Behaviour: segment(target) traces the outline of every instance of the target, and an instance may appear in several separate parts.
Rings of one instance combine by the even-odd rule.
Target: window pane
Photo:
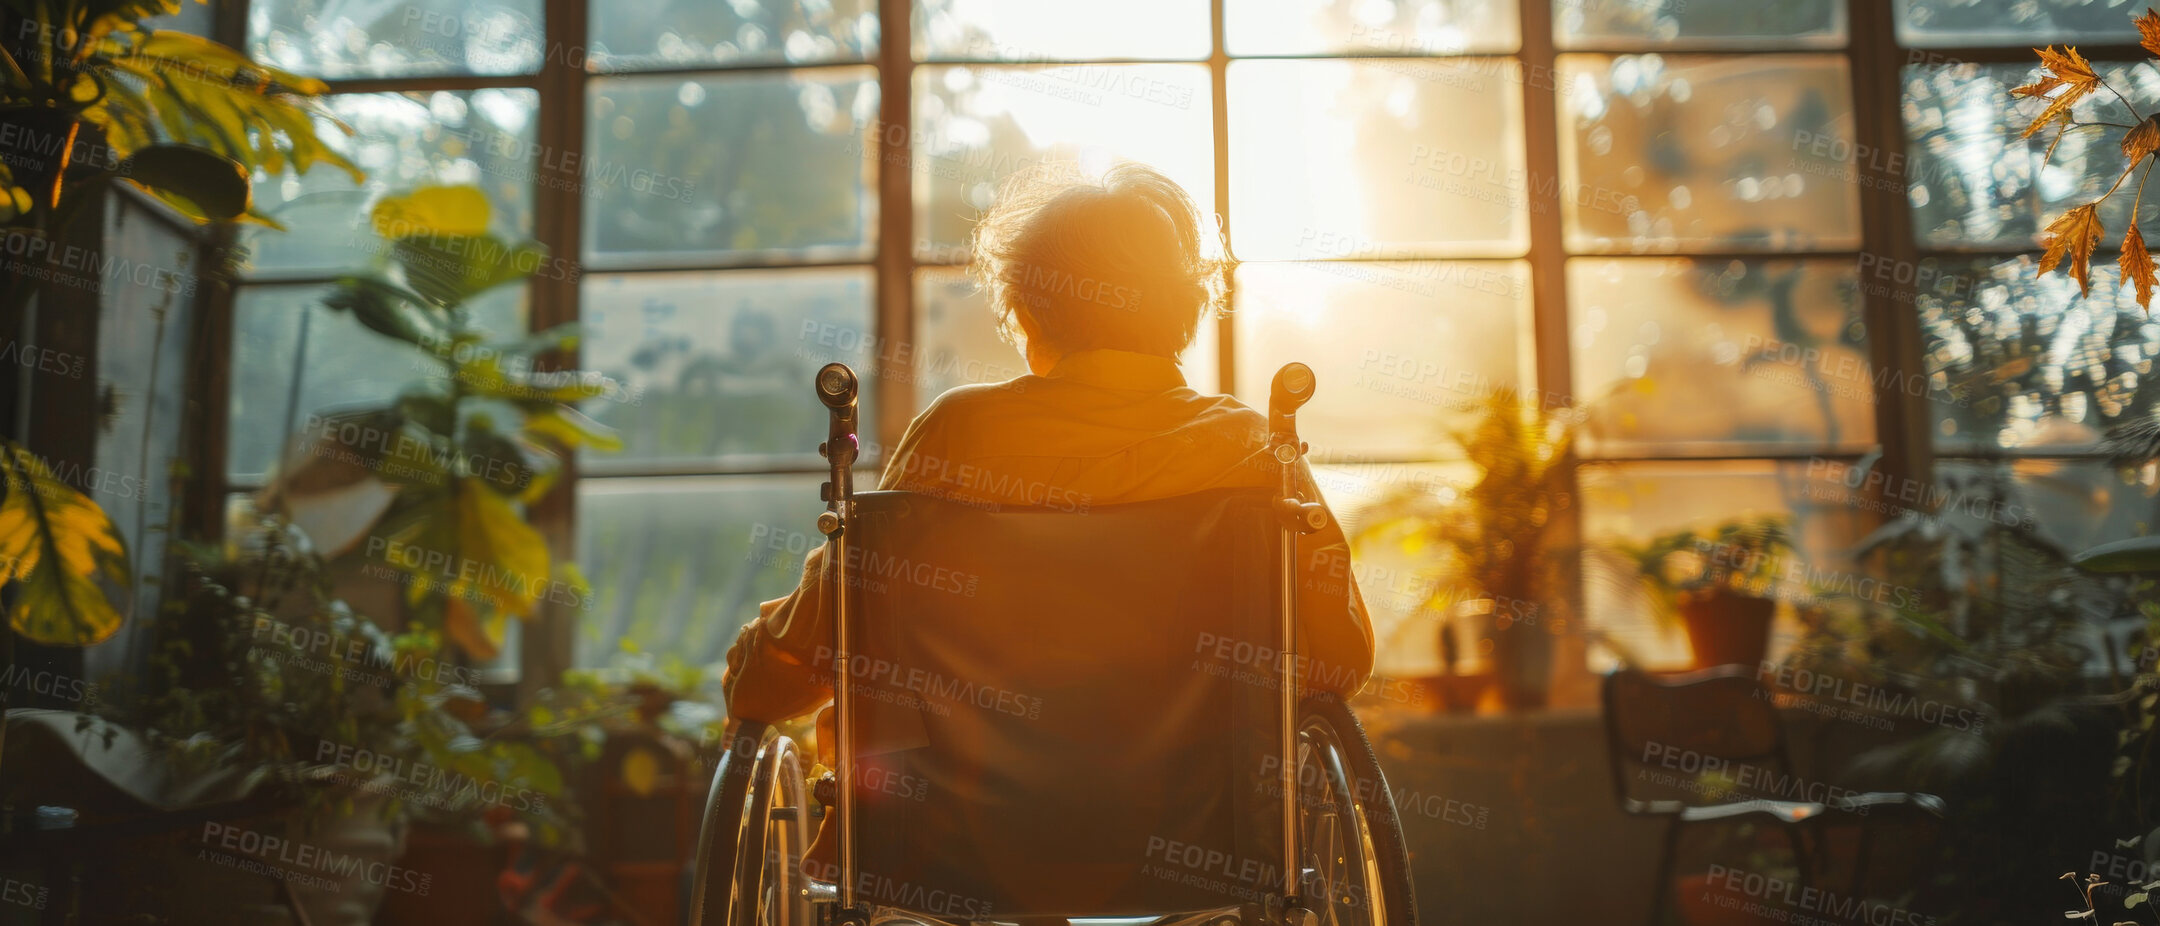
[[[1874,440],[1874,391],[1853,263],[1844,260],[1700,261],[1680,258],[1573,259],[1568,265],[1573,356],[1577,392],[1593,410],[1585,447],[1600,452],[1674,452],[1688,445],[1794,445],[1834,447],[1868,444]]]
[[[1529,289],[1527,266],[1518,262],[1315,262],[1245,265],[1237,271],[1237,394],[1248,403],[1264,408],[1272,376],[1282,364],[1296,360],[1312,366],[1320,384],[1312,402],[1300,414],[1300,431],[1322,462],[1452,458],[1459,455],[1446,434],[1470,421],[1468,407],[1489,390],[1527,383],[1530,362],[1525,358]]]
[[[1570,54],[1561,58],[1563,205],[1571,250],[1638,253],[1698,249],[1785,251],[1857,247],[1857,192],[1816,149],[1851,150],[1851,91],[1844,57],[1824,55],[1772,55],[1672,58],[1656,55],[1595,56]],[[1639,209],[1613,208],[1628,196],[1639,198]]]
[[[587,198],[585,245],[588,261],[613,266],[784,258],[840,260],[867,258],[874,243],[873,163],[864,157],[864,128],[877,117],[877,86],[868,67],[705,77],[629,77],[597,79],[591,84],[584,180]]]
[[[996,61],[1045,61],[1108,58],[1149,59],[1200,59],[1208,56],[1210,41],[1209,6],[1206,0],[1092,0],[1086,3],[1049,3],[1038,0],[920,0],[915,4],[914,53],[917,60]]]
[[[357,186],[340,170],[319,165],[303,176],[257,174],[252,188],[255,205],[287,227],[287,232],[247,226],[246,239],[255,271],[320,271],[349,269],[365,264],[380,252],[382,243],[369,225],[369,210],[378,198],[430,184],[473,184],[486,191],[492,208],[491,232],[508,241],[532,238],[533,158],[538,96],[534,91],[511,89],[339,95],[326,99],[328,112],[354,129],[351,137],[318,120],[321,137],[367,173],[365,184]]]
[[[91,373],[99,391],[101,420],[95,429],[94,469],[57,465],[55,476],[87,494],[106,514],[130,556],[122,598],[132,600],[124,615],[156,615],[162,590],[157,578],[173,533],[178,466],[199,472],[200,463],[189,463],[202,418],[191,386],[201,313],[201,253],[193,233],[154,217],[151,208],[128,197],[115,197],[97,261],[111,261],[132,285],[103,285],[96,290],[96,340]],[[126,654],[140,651],[153,620],[129,620],[103,644],[83,649],[84,669],[92,676],[137,670]],[[16,358],[41,354],[27,345],[15,344]],[[85,371],[70,357],[68,370],[79,378]],[[0,258],[18,274],[17,257]],[[42,374],[48,361],[32,359]],[[84,267],[84,275],[99,273],[102,268]]]
[[[813,394],[814,371],[829,361],[847,362],[868,380],[867,351],[861,335],[871,320],[871,275],[864,269],[594,275],[584,281],[582,363],[623,383],[618,395],[593,400],[586,410],[597,420],[619,430],[626,448],[617,453],[586,453],[582,466],[594,471],[706,466],[716,462],[821,465],[815,449],[826,433],[826,411]],[[874,391],[865,396],[861,421],[874,422]]]
[[[2153,360],[2160,355],[2160,323],[2138,307],[2111,259],[2093,260],[2091,296],[2080,299],[2076,283],[2060,272],[2036,279],[2033,256],[2006,258],[1928,260],[1921,267],[1939,283],[1918,295],[1922,349],[1935,411],[1937,443],[1948,451],[1974,447],[2080,447],[2092,444],[2106,428],[2151,413],[2160,402],[2160,384],[2153,375]]]
[[[807,475],[710,478],[583,479],[578,482],[578,546],[580,566],[593,590],[590,609],[579,615],[574,666],[599,667],[628,639],[643,651],[697,666],[721,661],[740,628],[756,617],[758,602],[787,595],[800,579],[804,554],[824,539],[815,530],[820,477]]]
[[[399,77],[454,74],[499,75],[535,73],[542,63],[542,0],[414,0],[398,3],[367,3],[344,0],[257,0],[249,6],[247,50],[254,59],[296,73],[332,78]]]
[[[1355,545],[1349,576],[1356,584],[1371,620],[1376,644],[1375,671],[1383,676],[1422,676],[1442,673],[1438,615],[1450,597],[1473,597],[1475,592],[1461,591],[1458,577],[1437,571],[1430,549],[1412,552],[1395,542],[1371,542]],[[1325,464],[1312,466],[1315,482],[1346,533],[1354,538],[1368,519],[1382,515],[1370,507],[1392,492],[1408,491],[1449,500],[1476,480],[1476,469],[1466,462],[1445,463]],[[1473,642],[1459,654],[1457,668],[1468,672],[1480,657]],[[1437,596],[1443,602],[1428,607]]]
[[[1583,536],[1593,550],[1624,541],[1640,544],[1666,532],[1686,528],[1703,529],[1749,515],[1790,514],[1795,554],[1792,562],[1776,565],[1778,612],[1769,654],[1775,660],[1794,630],[1791,603],[1820,593],[1819,587],[1836,587],[1844,577],[1859,578],[1848,553],[1879,518],[1838,480],[1823,478],[1822,473],[1850,461],[1815,460],[1696,463],[1588,464],[1580,470]],[[1637,664],[1651,669],[1683,667],[1690,655],[1685,633],[1654,620],[1637,588],[1632,565],[1614,562],[1593,564],[1584,584],[1585,615],[1605,651],[1594,670],[1609,666],[1616,650],[1626,650]]]
[[[1844,0],[1777,0],[1773,2],[1690,2],[1686,0],[1553,0],[1556,41],[1564,48],[1590,45],[1682,48],[1839,47],[1846,41]]]
[[[1356,4],[1316,0],[1229,0],[1225,9],[1226,44],[1231,55],[1292,55],[1372,52],[1417,55],[1512,52],[1520,48],[1520,20],[1516,0],[1402,0],[1393,3]]]
[[[1949,496],[1952,512],[1988,519],[2000,524],[2028,523],[2071,554],[2105,543],[2149,535],[2160,520],[2160,483],[2150,467],[2117,467],[2098,461],[2027,459],[1994,463],[1954,460],[1937,462],[1935,488]],[[2003,493],[2000,504],[1990,504],[1996,490]]]
[[[330,288],[319,285],[249,285],[235,296],[233,359],[227,465],[230,477],[242,483],[258,481],[278,463],[290,439],[304,432],[312,415],[384,404],[409,386],[440,381],[447,375],[437,360],[414,347],[367,329],[349,313],[325,309],[320,303]],[[507,285],[485,293],[469,305],[476,323],[492,335],[513,337],[525,330],[525,289]],[[299,372],[299,393],[293,391],[295,371]]]
[[[999,338],[991,311],[964,271],[956,268],[925,268],[916,275],[917,350],[911,350],[918,412],[944,391],[964,384],[1003,381],[1030,373],[1019,351]],[[1212,321],[1202,322],[1193,343],[1179,359],[1187,384],[1201,393],[1219,393],[1217,325]]]
[[[1242,61],[1230,66],[1232,211],[1234,248],[1243,259],[1394,258],[1420,256],[1516,256],[1528,249],[1527,210],[1534,189],[1524,165],[1519,66],[1508,59],[1449,61]]]
[[[1206,69],[1200,66],[1144,64],[1036,68],[924,67],[915,73],[914,185],[918,256],[936,262],[965,260],[963,248],[976,216],[993,203],[998,183],[1012,173],[1047,160],[1076,160],[1083,170],[1101,171],[1120,158],[1151,164],[1181,184],[1206,213],[1214,209],[1210,80]]]
[[[2092,200],[2108,190],[2123,169],[2120,128],[2083,129],[2065,133],[2057,145],[2052,129],[2023,140],[2019,136],[2045,104],[2015,100],[2007,91],[2035,80],[2039,69],[2025,64],[1959,65],[1906,67],[1903,106],[1910,162],[1907,177],[1916,234],[1925,245],[1954,249],[1995,245],[2025,246],[2063,208]],[[2094,62],[2096,71],[2147,114],[2160,104],[2160,87],[2149,68],[2126,62]],[[2135,122],[2112,94],[2101,92],[2079,105],[2080,121]],[[2123,228],[2133,196],[2117,195],[2105,202],[2099,212],[2107,228]],[[2160,197],[2149,197],[2140,216],[2147,222],[2160,213]]]
[[[879,32],[875,3],[870,0],[843,0],[821,3],[727,3],[704,0],[595,0],[589,10],[591,65],[608,71],[647,67],[684,68],[719,65],[806,64],[865,61],[874,56]],[[575,68],[587,63],[573,59],[567,62]]]
[[[2027,0],[2010,4],[1992,0],[1897,0],[1898,39],[1901,44],[1922,46],[1997,45],[2025,46],[2060,41],[2091,43],[2104,41],[2137,42],[2138,36],[2130,21],[2145,5],[2085,0]]]

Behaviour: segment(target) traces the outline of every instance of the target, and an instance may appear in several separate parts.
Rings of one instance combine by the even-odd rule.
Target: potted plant
[[[557,487],[564,457],[580,448],[614,449],[616,436],[575,409],[575,403],[615,393],[613,380],[584,371],[548,369],[547,354],[576,347],[575,325],[502,338],[481,325],[470,304],[493,289],[521,285],[537,272],[569,272],[535,243],[505,241],[490,233],[492,207],[480,189],[460,185],[423,187],[380,199],[369,218],[385,245],[373,261],[336,279],[322,302],[331,311],[349,313],[369,330],[405,347],[419,378],[391,401],[319,415],[261,497],[264,508],[305,527],[339,580],[380,594],[385,580],[398,589],[395,626],[430,641],[432,657],[446,664],[474,667],[499,657],[509,619],[529,620],[542,606],[586,607],[592,593],[572,563],[558,562],[528,512]],[[439,867],[470,867],[474,853],[501,835],[502,828],[440,827],[427,820],[415,832],[415,849]],[[474,725],[485,737],[516,731],[572,736],[575,714],[541,701],[520,714],[499,710]],[[523,821],[515,841],[551,850],[577,835],[545,822]],[[558,759],[590,758],[583,749]]]
[[[1452,438],[1479,475],[1463,489],[1408,486],[1393,488],[1360,513],[1356,544],[1391,542],[1423,563],[1421,569],[1433,582],[1423,608],[1484,621],[1481,650],[1489,640],[1492,671],[1503,705],[1513,710],[1544,705],[1552,668],[1554,623],[1546,618],[1558,603],[1548,592],[1559,586],[1561,545],[1556,538],[1557,515],[1572,504],[1566,463],[1582,416],[1578,409],[1547,407],[1535,397],[1502,388],[1478,396],[1473,426],[1453,433]],[[1441,621],[1442,675],[1452,675],[1457,644],[1450,637],[1451,620]],[[1458,608],[1465,598],[1478,603]]]
[[[401,864],[409,822],[427,820],[477,823],[487,816],[517,816],[538,833],[560,833],[569,809],[559,769],[562,749],[485,708],[468,669],[437,659],[444,645],[431,630],[390,633],[334,596],[323,565],[303,533],[276,519],[260,519],[223,546],[181,545],[181,573],[168,581],[152,652],[144,670],[109,685],[116,697],[99,697],[95,715],[75,715],[72,731],[50,716],[36,716],[10,751],[18,772],[8,794],[67,807],[85,823],[127,823],[126,829],[99,837],[109,863],[83,872],[86,919],[112,921],[182,909],[294,906],[312,922],[367,923],[388,893],[441,898],[447,886],[432,883],[441,866]],[[158,818],[188,819],[199,814],[204,823],[168,828]],[[265,867],[284,874],[272,880],[253,873]]]
[[[1766,654],[1775,608],[1779,577],[1793,552],[1789,534],[1790,518],[1781,514],[1740,517],[1704,529],[1686,528],[1662,534],[1642,545],[1618,544],[1618,549],[1635,565],[1638,577],[1649,593],[1653,612],[1669,626],[1682,629],[1690,643],[1693,668],[1729,664],[1760,665]]]

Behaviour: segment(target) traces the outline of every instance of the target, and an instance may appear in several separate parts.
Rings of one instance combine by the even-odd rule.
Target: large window
[[[2109,181],[2069,141],[2045,170],[2039,141],[2017,142],[2004,90],[2023,81],[2036,31],[2121,41],[2115,13],[2092,22],[2070,5],[1858,0],[1154,0],[1059,4],[997,0],[770,2],[516,0],[361,7],[324,0],[255,0],[231,36],[264,61],[333,80],[332,110],[355,131],[336,142],[371,174],[363,188],[330,171],[258,188],[289,231],[254,235],[254,268],[230,307],[235,346],[226,470],[235,492],[253,487],[310,413],[394,392],[413,372],[371,352],[357,326],[314,305],[324,283],[374,246],[364,215],[374,197],[421,182],[477,182],[493,196],[500,234],[536,238],[581,270],[480,308],[504,328],[582,322],[581,362],[631,386],[587,411],[624,434],[625,450],[578,459],[564,514],[545,522],[599,593],[592,610],[548,615],[569,645],[541,669],[603,661],[621,638],[695,662],[715,660],[760,600],[787,592],[813,532],[822,412],[807,387],[818,364],[842,359],[869,374],[867,472],[917,409],[945,388],[1022,372],[961,273],[970,224],[1011,171],[1052,157],[1097,167],[1128,157],[1160,166],[1220,216],[1239,259],[1230,312],[1184,358],[1189,383],[1259,402],[1277,364],[1302,359],[1319,371],[1321,392],[1304,416],[1324,485],[1339,512],[1405,480],[1440,492],[1467,476],[1446,439],[1479,391],[1512,386],[1591,409],[1571,517],[1589,541],[1641,535],[1749,509],[1792,513],[1808,553],[1831,561],[1881,516],[1842,475],[1876,447],[1897,479],[2008,469],[2070,544],[2119,535],[2152,507],[2091,453],[2100,427],[2154,401],[2148,375],[2160,332],[2106,280],[2087,301],[2030,272],[2035,216]],[[1367,574],[1387,668],[1412,672],[1433,658],[1409,593]],[[1608,642],[1670,657],[1663,636],[1591,587],[1583,614]],[[1961,58],[1970,43],[2005,44],[1994,65]]]

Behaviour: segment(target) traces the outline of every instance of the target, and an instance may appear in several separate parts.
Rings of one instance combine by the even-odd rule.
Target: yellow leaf
[[[2124,280],[2135,285],[2138,304],[2150,314],[2150,301],[2156,281],[2155,266],[2146,246],[2139,228],[2133,223],[2126,233],[2118,263]]]
[[[4,468],[5,499],[0,501],[0,580],[20,583],[9,619],[13,629],[44,645],[87,646],[108,639],[125,619],[116,600],[129,579],[125,547],[111,521],[93,501],[56,478],[35,454],[13,443],[0,441],[0,468]]]
[[[2103,227],[2097,215],[2098,202],[2072,207],[2048,226],[2044,237],[2045,251],[2039,264],[2039,274],[2049,273],[2068,256],[2068,274],[2080,283],[2081,295],[2088,295],[2090,286],[2089,269],[2090,257],[2103,233]]]
[[[417,237],[473,237],[487,233],[491,212],[489,203],[483,191],[471,185],[421,186],[403,195],[387,197],[377,202],[370,215],[374,231],[382,237],[393,239]]]
[[[2160,56],[2160,14],[2149,7],[2146,12],[2134,18],[2133,22],[2140,34],[2141,39],[2140,43],[2147,51]]]
[[[532,434],[552,441],[566,448],[586,447],[607,452],[620,451],[624,445],[620,437],[613,429],[601,424],[569,406],[559,405],[529,414],[525,422],[526,430]]]
[[[474,660],[483,662],[497,658],[500,654],[502,621],[485,621],[470,604],[462,599],[452,598],[445,602],[444,627],[447,636],[463,651]]]
[[[2133,164],[2156,151],[2160,151],[2160,117],[2152,117],[2145,120],[2126,133],[2121,143],[2121,148],[2124,154]]]
[[[529,615],[538,599],[544,596],[550,575],[550,555],[543,536],[520,516],[507,499],[486,485],[483,480],[469,477],[460,480],[458,535],[460,553],[473,563],[471,577],[461,577],[461,583],[505,612],[522,617]]]
[[[655,791],[659,777],[659,761],[650,750],[639,747],[628,750],[623,758],[620,773],[623,783],[637,796],[648,797]]]
[[[2029,137],[2059,119],[2067,119],[2075,103],[2100,86],[2101,80],[2074,46],[2067,46],[2059,53],[2051,46],[2046,49],[2035,49],[2047,74],[2034,84],[2012,89],[2012,95],[2050,99],[2049,105],[2025,130],[2020,137]],[[2050,92],[2062,91],[2051,97]]]
[[[486,659],[503,638],[508,617],[528,618],[538,602],[549,595],[562,596],[550,573],[551,557],[542,534],[525,522],[511,502],[479,477],[457,478],[451,490],[432,493],[410,513],[410,519],[393,534],[388,563],[411,576],[407,596],[416,604],[434,597],[444,603],[444,629],[465,651]]]

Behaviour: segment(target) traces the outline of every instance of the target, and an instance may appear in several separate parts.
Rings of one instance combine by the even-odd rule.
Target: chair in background
[[[1625,668],[1605,677],[1602,699],[1616,802],[1624,813],[1668,820],[1648,920],[1656,925],[1670,901],[1678,844],[1683,828],[1692,824],[1736,825],[1747,821],[1771,821],[1785,835],[1797,859],[1801,886],[1806,887],[1816,874],[1807,829],[1835,822],[1856,822],[1863,826],[1850,889],[1856,895],[1866,866],[1875,811],[1912,810],[1940,819],[1944,803],[1935,795],[1905,792],[1824,793],[1825,801],[1760,798],[1708,800],[1699,775],[1706,770],[1730,772],[1732,777],[1765,782],[1771,791],[1811,794],[1826,790],[1797,779],[1774,699],[1750,666],[1726,665],[1676,675],[1657,675]]]

